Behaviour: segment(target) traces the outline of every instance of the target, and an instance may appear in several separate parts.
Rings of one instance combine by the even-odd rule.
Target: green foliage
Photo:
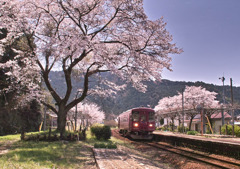
[[[50,131],[52,130],[46,130],[48,131],[35,132],[27,133],[24,138],[24,141],[56,141],[60,140],[71,141],[77,141],[78,139],[81,140],[85,140],[86,138],[86,134],[84,130],[82,131],[77,132],[71,131],[66,131],[64,132],[62,138],[57,130]]]
[[[232,125],[228,125],[224,124],[226,125],[222,126],[221,131],[222,134],[232,135]],[[240,137],[240,127],[236,125],[234,125],[234,132],[235,136]]]
[[[23,107],[16,110],[9,110],[8,108],[4,107],[0,109],[0,136],[6,135],[9,134],[13,134],[20,133],[20,132],[23,128],[25,132],[39,131],[39,126],[41,122],[42,119],[40,111],[40,106],[37,102],[33,100],[28,106]]]
[[[96,136],[95,137],[99,140],[107,140],[111,138],[111,128],[109,126],[99,125],[95,125],[90,128],[92,129],[90,129],[92,134]]]
[[[187,135],[197,135],[199,133],[196,131],[189,131],[188,130]]]
[[[41,120],[40,107],[38,103],[34,100],[30,102],[27,106],[16,109],[13,109],[18,100],[17,101],[16,96],[21,96],[27,91],[23,90],[13,90],[6,92],[0,92],[0,108],[1,106],[0,113],[0,136],[4,135],[11,134],[19,133],[22,129],[27,132],[32,131],[37,131]],[[27,54],[31,51],[28,45],[29,41],[28,42],[27,36],[29,38],[32,45],[34,48],[34,39],[28,35],[25,34],[11,42],[4,44],[3,49],[4,53],[0,57],[0,63],[5,63],[11,60],[15,59],[18,54],[15,49],[23,51],[25,55],[20,57],[29,57]],[[0,68],[0,91],[5,89],[12,85],[5,73],[9,72],[9,68]],[[5,29],[3,27],[0,31],[0,39],[6,38],[9,32]],[[18,64],[21,68],[25,65],[21,62],[18,56]]]
[[[94,144],[94,148],[102,148],[115,149],[117,148],[117,145],[115,143],[109,142],[111,143],[96,143]]]
[[[236,125],[234,126],[234,130],[236,137],[240,137],[240,127]]]
[[[164,123],[164,118],[160,119],[160,124],[163,125]]]
[[[94,148],[106,148],[106,145],[103,143],[95,143],[94,146]]]
[[[189,128],[184,126],[184,128],[183,127],[182,125],[177,127],[178,132],[183,133],[184,131],[186,132],[189,131]],[[185,129],[183,130],[183,129]]]
[[[226,123],[223,127],[222,125],[221,132],[222,134],[231,135],[232,135],[232,125],[228,125]]]

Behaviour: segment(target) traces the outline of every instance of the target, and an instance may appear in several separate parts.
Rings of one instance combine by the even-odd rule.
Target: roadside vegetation
[[[95,163],[92,152],[92,147],[99,148],[109,148],[113,149],[118,147],[116,146],[125,146],[131,148],[130,144],[121,140],[112,137],[109,139],[97,139],[89,129],[86,133],[86,141],[39,141],[35,140],[27,141],[20,141],[21,134],[2,136],[0,136],[0,168],[27,168],[31,169],[46,168],[96,168]],[[43,136],[49,132],[33,132],[29,133],[26,133],[26,137],[39,135]]]
[[[83,168],[89,166],[94,166],[95,164],[93,160],[92,155],[91,147],[87,145],[82,142],[71,142],[57,141],[53,142],[39,141],[41,142],[35,141],[20,141],[20,135],[15,135],[13,136],[4,136],[0,137],[1,150],[6,152],[0,155],[0,168],[35,168],[33,169],[40,168]],[[11,141],[11,145],[7,144]]]

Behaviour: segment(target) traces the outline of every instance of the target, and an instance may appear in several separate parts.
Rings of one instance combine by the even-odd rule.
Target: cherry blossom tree
[[[216,97],[217,93],[215,92],[211,92],[200,86],[199,87],[193,86],[186,86],[184,93],[185,97],[184,98],[185,101],[184,104],[186,108],[186,109],[190,109],[193,111],[187,111],[186,113],[189,118],[190,118],[189,129],[190,131],[193,118],[197,115],[196,111],[198,111],[197,108],[198,105],[201,105],[203,109],[205,109],[206,114],[210,117],[212,113],[214,113],[216,108],[219,108],[219,101],[216,100]]]
[[[102,123],[105,118],[105,114],[104,112],[100,110],[100,107],[93,103],[79,103],[78,105],[77,103],[77,119],[80,119],[81,121],[81,126],[86,127],[95,123]],[[72,117],[75,117],[76,109],[75,107],[73,107],[70,112],[72,112],[68,114],[72,114]],[[84,126],[84,122],[85,120],[85,124]]]
[[[169,117],[171,119],[172,123],[172,129],[173,131],[174,123],[174,119],[177,117],[181,118],[180,117],[180,113],[182,110],[182,100],[181,95],[176,95],[172,97],[166,97],[160,100],[159,99],[158,105],[156,105],[154,109],[157,113],[158,116],[167,117]]]
[[[9,105],[11,104],[11,109],[15,109],[26,106],[28,104],[33,100],[37,100],[41,96],[40,91],[40,80],[41,82],[39,71],[40,73],[39,67],[33,63],[33,59],[29,54],[30,50],[28,46],[27,38],[25,36],[21,36],[17,38],[13,41],[7,38],[7,32],[6,30],[4,38],[1,38],[0,41],[1,46],[0,61],[1,80],[0,95],[4,95],[6,104]],[[11,99],[8,98],[9,95],[12,95]],[[34,43],[32,39],[30,43]]]
[[[28,44],[31,50],[31,56],[28,61],[35,67],[37,65],[48,90],[56,102],[57,108],[47,104],[44,104],[53,110],[58,116],[58,129],[62,134],[65,130],[66,116],[69,110],[76,105],[84,100],[87,95],[97,93],[104,95],[120,90],[123,86],[118,86],[99,77],[105,72],[109,72],[116,75],[120,78],[132,83],[133,86],[139,90],[144,92],[146,88],[141,81],[156,80],[161,80],[161,73],[164,67],[171,71],[171,58],[168,54],[178,54],[183,51],[177,48],[175,44],[171,43],[172,37],[165,28],[166,23],[164,23],[163,18],[153,21],[149,20],[144,12],[142,0],[14,0],[8,1],[4,0],[0,0],[0,27],[6,28],[9,32],[8,39],[15,38],[24,35],[28,35]],[[49,77],[49,73],[54,69],[60,70],[64,72],[66,87],[66,91],[65,96],[61,97],[52,86]],[[83,80],[83,84],[78,97],[71,101],[69,99],[72,92],[72,71],[76,71]],[[99,81],[100,86],[91,86],[90,82]],[[30,42],[30,38],[34,38],[35,49]],[[107,91],[102,89],[101,86],[106,86]],[[32,71],[29,65],[28,71]]]
[[[184,104],[185,114],[190,118],[189,129],[190,131],[193,118],[199,113],[197,109],[200,104],[204,110],[205,109],[207,115],[211,117],[211,114],[215,112],[215,110],[219,108],[219,101],[216,100],[216,97],[217,93],[215,92],[211,92],[200,86],[199,87],[193,86],[186,86],[185,90],[184,91]],[[182,110],[182,94],[178,92],[178,95],[171,97],[167,97],[160,100],[154,109],[160,115],[165,114],[165,116],[171,117],[179,115],[180,117]]]

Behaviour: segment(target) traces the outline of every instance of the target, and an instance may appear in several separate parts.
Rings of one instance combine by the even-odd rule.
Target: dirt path
[[[96,160],[100,169],[124,169],[128,168],[135,169],[157,169],[161,168],[165,169],[166,168],[170,169],[170,167],[162,165],[162,166],[157,165],[152,162],[152,161],[132,152],[131,151],[131,150],[125,147],[120,147],[117,149],[93,149],[94,151]]]

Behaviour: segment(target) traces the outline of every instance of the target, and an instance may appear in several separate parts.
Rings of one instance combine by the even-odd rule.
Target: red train
[[[155,112],[154,110],[150,108],[141,107],[139,108],[134,108],[122,113],[118,117],[118,124],[119,132],[124,135],[127,136],[129,136],[134,139],[151,139],[153,138],[153,134],[152,133],[155,129]]]

